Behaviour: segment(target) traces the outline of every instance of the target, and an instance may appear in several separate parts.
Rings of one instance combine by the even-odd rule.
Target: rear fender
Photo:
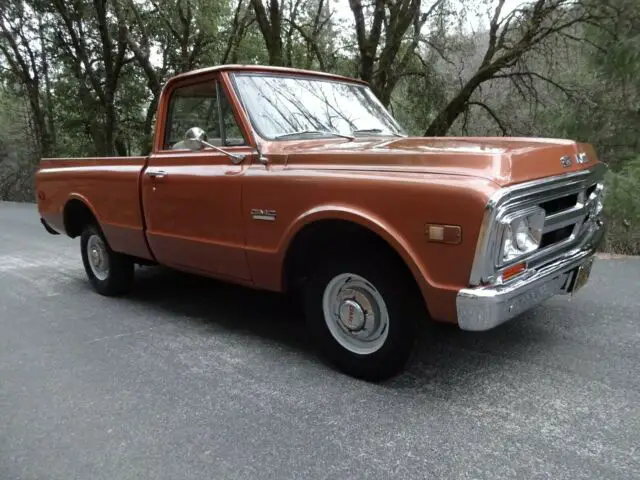
[[[80,201],[90,212],[96,221],[98,225],[97,225],[100,229],[100,219],[95,208],[88,198],[81,194],[77,193],[71,193],[68,198],[63,207],[62,216],[64,223],[65,233],[70,236],[67,228],[67,224],[66,211],[70,203],[75,200]],[[108,237],[106,241],[109,241]]]

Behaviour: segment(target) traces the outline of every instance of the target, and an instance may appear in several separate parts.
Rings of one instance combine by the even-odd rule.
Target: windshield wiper
[[[307,134],[327,134],[344,138],[351,140],[355,138],[350,135],[346,135],[327,130],[318,130],[308,129],[306,130],[302,130],[278,135],[274,138],[278,139],[287,138],[285,137]]]
[[[369,133],[374,134],[383,134],[383,130],[378,128],[372,128],[368,129],[357,129],[352,131],[352,134],[365,134]],[[393,132],[389,132],[388,134],[393,136],[400,137],[404,137],[404,136],[398,133]],[[385,135],[387,135],[386,132]]]

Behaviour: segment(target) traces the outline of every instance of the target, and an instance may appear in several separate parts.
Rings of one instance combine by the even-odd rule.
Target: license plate
[[[593,263],[593,258],[591,258],[577,269],[577,271],[575,275],[575,279],[573,283],[572,294],[576,293],[583,287],[587,284],[591,271]]]

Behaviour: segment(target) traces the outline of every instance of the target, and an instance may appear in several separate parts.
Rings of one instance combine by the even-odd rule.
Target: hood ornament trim
[[[578,164],[585,164],[590,162],[590,158],[588,156],[585,152],[582,152],[576,155],[576,160]]]

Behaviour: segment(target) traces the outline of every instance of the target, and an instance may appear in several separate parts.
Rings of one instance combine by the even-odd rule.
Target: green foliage
[[[629,162],[618,172],[609,171],[606,180],[605,216],[607,224],[606,250],[617,253],[640,255],[640,155],[637,158]]]
[[[595,144],[601,158],[617,171],[636,158],[640,147],[638,132],[640,128],[640,11],[635,0],[616,0],[610,2],[606,11],[612,16],[598,25],[589,25],[584,27],[586,37],[591,39],[593,45],[576,46],[571,52],[572,57],[568,64],[569,68],[559,69],[553,72],[554,80],[565,86],[571,86],[570,97],[557,93],[552,97],[554,102],[541,107],[542,115],[539,123],[545,132]]]
[[[406,78],[397,85],[391,100],[390,110],[399,123],[405,127],[407,133],[418,136],[422,134],[425,125],[442,106],[445,98],[445,87],[443,79],[435,69],[423,75]]]
[[[11,91],[5,88],[0,88],[0,141],[0,200],[33,201],[33,174],[37,159],[37,146],[34,141],[29,122],[29,112],[28,108],[19,92]]]

